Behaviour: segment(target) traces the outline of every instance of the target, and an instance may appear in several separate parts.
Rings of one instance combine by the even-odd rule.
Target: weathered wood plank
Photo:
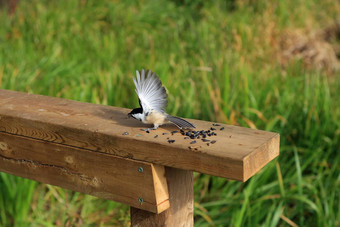
[[[167,226],[186,227],[190,227],[194,225],[193,214],[194,199],[193,192],[193,175],[192,171],[177,169],[169,167],[166,167],[166,177],[169,189],[170,203],[170,208],[160,214],[156,214],[143,210],[131,207],[130,211],[131,215],[131,227],[137,227]]]
[[[169,198],[168,189],[165,177],[165,171],[164,167],[140,161],[130,160],[99,152],[95,152],[87,150],[29,138],[0,132],[0,172],[3,172],[62,187],[68,189],[119,202],[150,212],[159,213],[169,208]],[[142,203],[139,198],[143,199]]]
[[[4,90],[0,90],[0,131],[65,145],[106,153],[135,160],[139,160],[182,169],[195,171],[236,180],[245,181],[279,154],[279,134],[275,133],[221,124],[213,138],[208,138],[218,141],[210,146],[199,139],[195,145],[190,144],[191,140],[185,139],[179,132],[171,136],[170,132],[177,129],[173,126],[164,126],[147,134],[139,129],[147,126],[135,120],[127,118],[128,109],[79,102],[75,101]],[[212,126],[212,122],[189,120],[198,126],[196,130],[207,130]],[[169,144],[167,138],[174,139],[174,143]],[[189,149],[190,145],[197,149]],[[121,135],[125,132],[130,135]],[[170,133],[165,136],[161,133]],[[223,126],[223,131],[218,130]]]

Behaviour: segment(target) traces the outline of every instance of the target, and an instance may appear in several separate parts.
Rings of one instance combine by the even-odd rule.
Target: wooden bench
[[[279,154],[279,134],[270,132],[222,124],[216,125],[210,122],[189,119],[196,125],[196,130],[210,130],[217,134],[206,138],[211,142],[204,142],[200,139],[195,139],[196,143],[191,145],[192,139],[186,139],[179,131],[174,125],[167,125],[148,133],[139,129],[147,127],[138,121],[127,118],[128,109],[80,102],[63,99],[5,90],[0,90],[0,171],[68,189],[131,205],[131,226],[193,226],[193,171],[245,182]],[[217,129],[212,131],[211,127]]]

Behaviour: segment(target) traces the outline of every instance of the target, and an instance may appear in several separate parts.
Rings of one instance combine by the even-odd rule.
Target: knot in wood
[[[9,148],[7,144],[8,143],[2,142],[0,142],[0,150],[5,151],[9,150]]]

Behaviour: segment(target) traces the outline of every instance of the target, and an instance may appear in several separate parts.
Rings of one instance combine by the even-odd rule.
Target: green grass
[[[318,70],[306,69],[298,60],[281,67],[277,57],[278,38],[283,31],[299,29],[319,29],[328,25],[340,14],[340,5],[331,0],[280,1],[274,4],[269,1],[216,1],[212,4],[201,1],[112,1],[21,1],[13,15],[8,15],[4,7],[0,12],[0,88],[102,104],[133,108],[137,103],[132,81],[136,69],[149,68],[158,73],[169,92],[169,113],[179,116],[214,121],[279,132],[281,136],[280,156],[244,184],[195,173],[195,226],[289,226],[291,222],[301,226],[339,226],[340,214],[340,177],[339,173],[340,159],[340,100],[337,95],[340,88],[339,72],[328,74]],[[0,173],[0,226],[68,226],[129,225],[129,211],[127,206]]]

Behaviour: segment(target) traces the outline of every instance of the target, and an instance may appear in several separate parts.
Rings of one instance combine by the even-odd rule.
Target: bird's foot
[[[142,131],[146,131],[155,130],[159,127],[152,127],[154,128],[141,129]]]

